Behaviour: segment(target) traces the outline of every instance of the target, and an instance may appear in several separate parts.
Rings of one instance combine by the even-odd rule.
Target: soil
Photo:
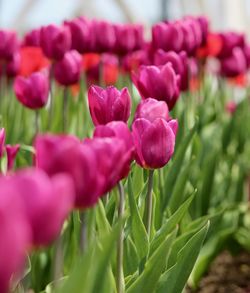
[[[198,288],[195,292],[190,289],[185,290],[188,293],[250,293],[250,254],[246,252],[243,252],[236,256],[232,256],[229,252],[225,251],[218,256],[214,261],[211,266],[206,276],[201,280]]]

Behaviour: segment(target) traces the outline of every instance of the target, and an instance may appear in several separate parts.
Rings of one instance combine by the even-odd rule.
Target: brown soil
[[[210,268],[207,275],[200,281],[199,287],[195,292],[187,288],[187,293],[246,293],[250,293],[250,254],[245,252],[241,253],[237,256],[233,256],[228,252],[224,252],[215,259]]]

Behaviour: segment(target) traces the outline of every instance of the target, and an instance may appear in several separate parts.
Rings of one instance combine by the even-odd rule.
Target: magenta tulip
[[[222,76],[231,77],[235,77],[238,75],[245,73],[247,69],[247,61],[245,55],[243,51],[240,47],[235,47],[232,51],[232,55],[229,57],[220,60],[221,70],[220,68]]]
[[[21,76],[19,76],[15,79],[14,86],[14,90],[18,100],[25,106],[31,109],[37,109],[41,108],[45,106],[48,100],[49,92],[49,82],[48,77],[45,73],[41,72],[37,72],[30,75],[30,76],[26,78]]]
[[[175,140],[178,124],[176,120],[172,120],[169,122],[161,118],[157,118],[152,122],[143,118],[135,120],[132,126],[132,135],[133,135],[136,153],[136,161],[141,167],[151,169],[155,169],[160,168],[167,164],[171,158],[174,152]]]
[[[130,115],[131,107],[131,98],[127,88],[124,88],[120,91],[113,86],[110,86],[104,89],[98,86],[91,86],[88,91],[88,97],[90,112],[94,125],[106,124],[112,121],[122,121],[127,122]]]
[[[6,149],[7,157],[7,170],[9,171],[13,169],[15,162],[16,157],[18,152],[20,148],[20,145],[18,144],[14,145],[6,145]]]
[[[92,22],[89,21],[82,17],[79,18],[76,18],[70,21],[65,21],[65,26],[68,26],[71,32],[72,40],[72,44],[71,48],[74,50],[77,50],[80,54],[91,51],[94,46],[95,39],[93,36]]]
[[[173,108],[178,98],[179,94],[179,76],[177,76],[171,64],[172,63],[168,63],[163,66],[141,66],[138,71],[132,75],[133,82],[137,88],[143,99],[150,98],[148,97],[154,98],[158,100],[162,100],[166,102],[170,111]]]
[[[169,23],[162,22],[155,24],[152,28],[152,45],[154,49],[162,49],[165,51],[170,51],[172,50],[176,52],[180,52],[183,48],[183,44],[184,40],[185,37],[184,32],[180,24],[178,23]]]
[[[40,47],[40,29],[34,29],[29,32],[25,34],[23,42],[23,45],[26,46],[36,47]]]
[[[17,51],[19,46],[19,44],[16,33],[17,32],[5,30],[0,30],[0,60],[8,61],[9,60],[10,60]]]
[[[164,65],[169,62],[171,63],[174,70],[180,77],[180,89],[184,91],[188,89],[188,60],[187,55],[185,51],[181,51],[180,53],[176,53],[173,51],[166,52],[160,49],[155,52],[154,59],[154,64],[158,66],[163,65]]]
[[[170,120],[169,112],[167,104],[163,101],[159,101],[151,98],[147,98],[146,100],[142,100],[137,107],[135,114],[134,119],[135,120],[139,118],[143,118],[148,120],[152,123],[155,119],[160,118],[165,119],[166,121]]]
[[[5,73],[8,77],[15,77],[19,72],[21,64],[21,58],[19,52],[16,52],[12,57],[6,64]]]
[[[38,169],[28,169],[17,172],[12,178],[12,183],[17,189],[24,206],[25,214],[31,226],[32,234],[32,244],[35,246],[39,246],[48,245],[59,236],[63,224],[66,218],[73,207],[74,201],[74,194],[73,183],[70,177],[64,174],[55,175],[51,180],[46,173]]]
[[[26,258],[26,254],[31,242],[31,233],[29,224],[25,216],[22,203],[18,195],[18,190],[12,185],[10,180],[5,177],[1,177],[0,180],[0,237],[0,245],[0,289],[1,293],[5,293],[9,292],[9,283],[11,278],[15,275],[20,273],[24,266]]]
[[[122,68],[125,72],[129,72],[130,74],[133,70],[137,70],[141,65],[148,65],[150,64],[150,60],[148,52],[145,50],[137,50],[124,56],[122,60]]]
[[[5,136],[6,138],[5,130],[6,129],[2,128],[0,130],[0,158],[2,157],[4,152],[5,146]]]
[[[41,28],[40,37],[40,41],[41,47],[46,57],[53,60],[61,60],[66,52],[70,50],[71,48],[71,36],[69,28],[65,26],[57,26],[52,24]]]
[[[81,144],[75,137],[69,136],[41,135],[36,138],[35,144],[36,154],[36,163],[37,167],[42,169],[50,176],[60,173],[67,173],[72,179],[74,184],[74,188],[76,196],[75,201],[75,207],[80,208],[87,208],[93,206],[98,200],[103,184],[103,178],[98,172],[98,167],[96,154],[93,149],[86,145]]]
[[[62,60],[59,61],[55,63],[54,68],[54,74],[56,81],[60,84],[64,86],[67,86],[75,84],[80,81],[81,67],[82,56],[75,50],[71,50],[73,51],[66,52]]]
[[[236,47],[244,48],[245,44],[245,36],[242,34],[234,32],[227,32],[223,33],[220,33],[219,35],[221,39],[222,44],[221,49],[218,55],[219,58],[227,58],[231,56],[232,54],[233,49]]]

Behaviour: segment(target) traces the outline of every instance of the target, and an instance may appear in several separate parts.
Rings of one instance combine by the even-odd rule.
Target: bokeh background
[[[163,18],[175,19],[187,14],[195,15],[200,14],[207,15],[211,21],[212,28],[218,30],[232,29],[248,33],[250,25],[250,0],[0,0],[0,27],[13,28],[20,32],[24,31],[31,28],[50,23],[59,23],[66,19],[79,15],[83,15],[92,18],[101,18],[117,22],[123,22],[127,21],[134,22],[142,22],[148,27],[153,23]]]

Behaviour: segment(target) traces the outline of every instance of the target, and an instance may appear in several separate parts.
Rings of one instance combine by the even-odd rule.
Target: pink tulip
[[[197,20],[200,26],[202,34],[202,43],[200,44],[205,45],[207,41],[207,39],[209,28],[209,22],[207,18],[203,16],[201,16],[197,18]]]
[[[163,65],[164,65],[169,62],[171,63],[174,70],[180,77],[180,87],[183,91],[187,90],[188,86],[188,62],[187,55],[185,51],[182,51],[178,54],[173,51],[166,52],[160,49],[155,52],[154,59],[154,64],[158,66]]]
[[[167,164],[171,158],[174,152],[175,138],[178,126],[178,122],[176,120],[172,120],[169,122],[161,118],[157,118],[152,122],[143,118],[135,120],[132,126],[132,133],[134,141],[136,152],[136,161],[140,166],[144,168],[155,169],[160,168]]]
[[[29,32],[25,34],[24,38],[23,43],[24,46],[33,47],[40,47],[40,29],[34,29]]]
[[[65,21],[65,26],[69,27],[70,31],[71,31],[72,41],[72,47],[70,47],[74,50],[77,50],[80,54],[85,53],[91,51],[94,46],[95,38],[93,37],[93,33],[92,22],[89,21],[82,17],[78,18],[76,18],[70,21]]]
[[[48,245],[57,238],[60,233],[63,224],[65,220],[72,208],[74,203],[74,194],[73,183],[70,177],[64,174],[58,174],[50,179],[43,170],[35,169],[28,169],[17,172],[11,179],[13,184],[17,189],[24,206],[25,214],[31,226],[32,234],[32,244],[35,246]]]
[[[2,128],[0,130],[0,159],[3,155],[5,146],[5,136],[6,138],[5,130],[6,129]]]
[[[17,51],[19,46],[19,44],[16,33],[17,32],[5,30],[0,30],[0,60],[9,61]]]
[[[235,77],[238,75],[245,73],[247,69],[247,61],[243,51],[240,47],[235,47],[232,51],[232,55],[229,57],[220,60],[221,69],[221,73],[223,76],[230,77]]]
[[[15,79],[14,86],[14,90],[18,100],[25,106],[31,109],[37,109],[41,108],[45,106],[48,100],[49,92],[49,82],[48,77],[45,73],[41,72],[37,72],[32,74],[28,77],[27,78],[19,76]]]
[[[15,77],[19,72],[21,64],[21,57],[19,52],[16,52],[12,57],[6,64],[5,73],[8,77]]]
[[[31,233],[29,224],[24,214],[22,202],[18,195],[18,190],[10,183],[13,182],[5,177],[1,177],[0,180],[0,237],[0,245],[0,289],[1,293],[5,293],[9,292],[9,283],[14,274],[19,274],[23,268],[26,258],[26,254],[31,242]]]
[[[55,63],[54,70],[54,75],[57,82],[64,86],[67,86],[75,84],[80,80],[81,69],[81,65],[82,57],[77,51],[73,50],[65,53],[63,59]]]
[[[57,26],[52,24],[41,28],[40,37],[40,41],[41,47],[46,57],[53,60],[61,60],[66,52],[70,50],[71,48],[71,36],[69,28],[65,26]]]
[[[166,121],[170,120],[169,112],[167,104],[163,101],[159,101],[151,98],[147,98],[146,100],[142,100],[137,107],[134,118],[134,120],[141,118],[147,119],[152,123],[155,119],[160,118],[165,119]]]
[[[135,71],[142,65],[148,65],[150,64],[150,60],[148,52],[145,50],[138,50],[124,56],[122,60],[122,68],[125,72],[129,72],[130,74],[134,69]]]
[[[127,122],[130,115],[131,105],[131,98],[127,88],[124,88],[120,91],[113,86],[110,86],[104,89],[98,86],[91,86],[88,91],[88,97],[90,112],[94,125],[105,124],[112,121],[122,121]]]
[[[231,100],[232,101],[228,101],[226,104],[226,108],[225,106],[227,112],[231,115],[233,115],[237,108],[237,105],[235,101]]]
[[[18,144],[14,145],[6,145],[6,149],[7,157],[7,170],[9,171],[13,169],[16,157],[18,152],[20,148],[20,145]]]
[[[177,76],[171,64],[172,63],[168,63],[163,66],[141,66],[138,71],[138,72],[133,74],[132,77],[133,82],[137,88],[143,99],[150,98],[148,97],[154,98],[158,100],[162,100],[166,102],[170,111],[173,108],[178,98],[179,92],[179,76]]]
[[[227,58],[231,56],[232,54],[233,49],[236,47],[244,48],[245,44],[245,36],[242,34],[234,32],[226,32],[224,33],[220,33],[219,36],[220,37],[222,42],[222,46],[220,51],[218,55],[219,58]]]
[[[98,167],[96,153],[89,146],[83,145],[74,137],[70,136],[43,135],[38,135],[35,142],[36,156],[36,163],[37,167],[42,169],[50,176],[60,173],[67,173],[73,180],[76,197],[75,200],[75,207],[80,208],[87,208],[93,206],[97,201],[100,194],[103,182],[103,177],[98,175]]]

